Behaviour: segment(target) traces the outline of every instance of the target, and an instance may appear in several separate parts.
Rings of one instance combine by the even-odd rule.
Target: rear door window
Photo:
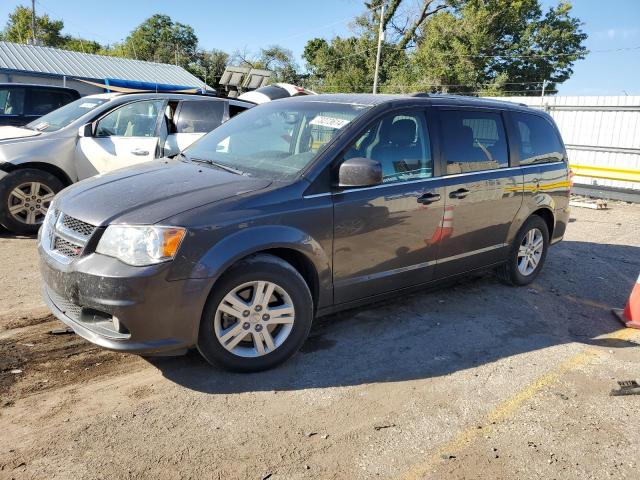
[[[516,124],[520,142],[520,147],[519,152],[521,165],[556,162],[564,160],[563,148],[557,133],[549,121],[539,116],[521,113],[512,113],[512,117]]]
[[[176,125],[177,133],[207,133],[219,126],[228,116],[228,109],[227,102],[221,100],[219,101],[184,101],[179,111]]]
[[[457,110],[442,110],[440,114],[443,133],[443,149],[447,164],[446,171],[447,175],[503,168],[509,167],[509,156],[505,130],[501,115],[497,112]]]

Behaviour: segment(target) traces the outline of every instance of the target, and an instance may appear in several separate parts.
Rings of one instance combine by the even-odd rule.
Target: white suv
[[[251,102],[205,96],[182,94],[141,93],[131,94],[108,93],[84,97],[66,105],[22,127],[0,127],[0,224],[14,233],[27,234],[36,232],[43,220],[49,205],[55,194],[63,188],[84,178],[155,159],[174,155],[234,115],[255,105]]]

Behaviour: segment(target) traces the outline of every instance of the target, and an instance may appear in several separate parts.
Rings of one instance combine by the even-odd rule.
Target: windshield
[[[250,109],[215,129],[183,152],[185,157],[190,160],[210,162],[221,167],[251,175],[273,179],[289,179],[294,177],[315,158],[318,151],[326,144],[343,128],[369,108],[365,106],[317,101],[282,100],[269,103]]]
[[[70,103],[43,116],[26,125],[28,128],[39,131],[48,132],[56,131],[66,126],[97,107],[107,102],[109,99],[85,97]]]

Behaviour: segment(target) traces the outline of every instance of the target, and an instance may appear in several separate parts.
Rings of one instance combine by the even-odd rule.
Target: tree
[[[121,45],[114,46],[113,53],[118,56],[125,56],[148,61],[177,64],[186,67],[192,62],[196,60],[196,55],[198,40],[191,26],[175,22],[168,15],[156,14],[144,21],[134,29]]]
[[[28,43],[32,36],[32,10],[23,6],[18,6],[9,16],[8,20],[2,34],[2,39],[6,41],[21,43]],[[47,46],[60,47],[65,43],[65,39],[61,32],[64,26],[63,20],[51,20],[47,14],[40,16],[36,16],[36,38],[39,44]]]
[[[197,76],[210,86],[217,87],[220,79],[227,65],[230,56],[227,53],[220,50],[213,49],[209,51],[203,50],[198,50],[195,57],[195,61],[189,64],[187,68],[191,73]]]
[[[565,1],[543,13],[538,0],[468,0],[457,6],[455,10],[440,13],[427,20],[417,40],[417,49],[411,56],[411,64],[406,71],[391,82],[397,85],[400,78],[405,87],[407,80],[413,89],[476,94],[511,94],[522,95],[539,93],[544,80],[551,82],[548,92],[552,93],[558,84],[570,78],[574,62],[585,57],[584,41],[587,37],[581,30],[581,22],[570,15],[571,5]]]
[[[101,44],[95,41],[80,38],[76,38],[69,36],[65,36],[64,42],[60,47],[69,50],[78,51],[78,52],[95,54],[100,53],[104,48]]]
[[[271,46],[261,49],[257,55],[253,55],[247,51],[236,51],[233,56],[233,61],[241,66],[247,66],[252,68],[268,70],[274,73],[271,78],[272,83],[279,82],[298,84],[303,76],[298,72],[299,68],[295,61],[293,53],[289,50],[283,47],[276,45]]]

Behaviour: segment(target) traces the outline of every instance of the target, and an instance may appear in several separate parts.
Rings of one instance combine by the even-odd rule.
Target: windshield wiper
[[[207,159],[203,159],[192,157],[187,157],[183,153],[182,155],[189,160],[200,163],[206,163],[211,165],[217,168],[239,175],[245,175],[246,173],[240,170],[224,164],[216,162],[212,160]]]

